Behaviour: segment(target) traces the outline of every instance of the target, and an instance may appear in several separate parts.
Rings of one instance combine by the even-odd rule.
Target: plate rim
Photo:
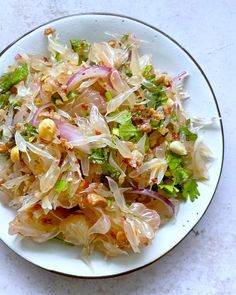
[[[168,254],[178,246],[189,234],[194,228],[201,220],[207,211],[211,204],[214,197],[220,181],[222,173],[224,162],[225,144],[223,123],[217,99],[213,89],[209,81],[207,76],[199,64],[191,54],[177,41],[172,37],[158,28],[146,22],[136,18],[121,14],[104,12],[87,12],[83,13],[79,13],[71,14],[53,19],[40,25],[25,33],[5,47],[0,53],[0,57],[16,43],[28,35],[40,28],[53,22],[77,16],[109,16],[118,17],[130,20],[137,23],[141,24],[154,30],[162,35],[171,41],[181,49],[192,61],[196,66],[200,72],[207,83],[214,100],[215,104],[220,120],[220,128],[222,140],[222,149],[221,164],[219,176],[211,198],[209,203],[197,222],[194,224],[181,240],[172,247],[166,252],[156,259],[141,266],[134,268],[130,270],[115,274],[110,275],[92,276],[87,276],[75,275],[69,274],[54,270],[48,269],[45,267],[36,264],[27,258],[19,254],[14,250],[0,238],[0,239],[7,247],[9,249],[22,258],[39,268],[50,272],[68,277],[83,279],[105,279],[117,277],[124,275],[129,274],[142,269],[156,262]]]

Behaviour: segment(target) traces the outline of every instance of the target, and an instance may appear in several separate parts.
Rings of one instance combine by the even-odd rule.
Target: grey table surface
[[[236,192],[235,179],[236,157],[235,147],[236,143],[235,115],[236,101],[234,92],[236,65],[236,0],[230,0],[168,0],[140,0],[135,2],[120,0],[100,0],[96,1],[88,0],[57,0],[53,1],[27,0],[0,0],[1,7],[0,14],[0,50],[28,31],[41,24],[58,17],[81,12],[109,12],[127,15],[147,22],[157,27],[173,37],[188,50],[199,63],[207,75],[212,85],[218,100],[223,120],[225,133],[225,159],[223,172],[219,186],[213,201],[206,214],[195,228],[178,246],[162,259],[148,267],[131,274],[111,279],[99,280],[88,280],[65,277],[42,270],[19,257],[0,242],[0,295],[55,294],[59,295],[74,294],[151,294],[177,294],[192,294],[217,295],[236,294],[236,233],[235,229],[236,219]]]

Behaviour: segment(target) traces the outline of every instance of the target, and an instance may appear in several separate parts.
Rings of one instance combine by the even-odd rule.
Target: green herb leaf
[[[60,180],[56,183],[55,190],[57,193],[60,193],[66,190],[67,189],[67,185],[66,181],[61,179],[62,180]]]
[[[164,83],[162,83],[156,84],[154,81],[146,80],[142,83],[142,87],[152,93],[155,93],[156,94],[162,91],[163,91],[163,89]]]
[[[124,43],[128,41],[129,35],[128,34],[124,34],[121,39],[121,42]]]
[[[78,53],[79,59],[79,66],[83,61],[87,61],[88,59],[88,55],[90,47],[90,44],[85,40],[70,40],[71,45],[73,50]]]
[[[90,155],[89,154],[89,159],[94,163],[99,164],[103,164],[107,162],[108,160],[109,155],[109,151],[108,148],[96,148],[98,149],[93,149]]]
[[[119,137],[119,128],[112,128],[112,134],[118,137]]]
[[[119,178],[121,174],[120,171],[108,163],[103,163],[101,167],[102,167],[102,171],[105,176],[109,176],[113,178],[114,180],[118,181]]]
[[[37,129],[34,126],[27,124],[24,127],[24,129],[21,133],[22,136],[24,136],[25,140],[28,141],[33,137],[34,138],[38,133]]]
[[[120,124],[123,124],[129,121],[130,121],[131,117],[132,117],[131,112],[127,109],[124,110],[120,112],[117,112],[110,114],[110,117],[113,118],[114,122],[116,122]]]
[[[156,121],[158,120],[152,119],[151,118],[150,123],[151,125],[154,130],[162,127],[164,120]]]
[[[111,101],[112,99],[112,95],[110,91],[106,91],[105,94],[106,101]]]
[[[9,102],[9,105],[14,108],[18,106],[21,106],[21,102],[15,99],[16,98],[11,98]]]
[[[166,190],[167,192],[172,194],[180,191],[178,190],[180,189],[176,188],[173,184],[159,184],[159,186],[158,184],[159,188]]]
[[[58,52],[56,52],[56,56],[55,57],[56,61],[58,61],[59,63],[60,59],[60,53]]]
[[[184,180],[189,178],[189,174],[187,170],[182,167],[178,167],[174,170],[172,170],[172,173],[174,177],[174,184],[176,185],[182,183]]]
[[[111,207],[113,203],[113,199],[109,198],[107,200],[107,207]]]
[[[142,84],[142,88],[144,89],[144,93],[146,97],[146,98],[150,100],[147,105],[148,107],[156,109],[158,107],[162,105],[167,102],[168,99],[166,94],[163,90],[164,83],[160,83],[158,84],[154,81],[149,80],[145,80]]]
[[[137,127],[132,124],[131,120],[125,123],[120,125],[119,128],[119,137],[123,140],[128,141],[132,139],[136,140],[136,141],[140,139],[143,134],[143,133],[136,128]]]
[[[185,135],[187,141],[195,141],[197,139],[198,135],[194,133],[191,132],[187,127],[183,126],[182,125],[179,129],[179,132]]]
[[[184,199],[187,200],[188,196],[192,202],[200,196],[200,194],[198,190],[198,185],[195,179],[189,179],[185,184],[184,182],[182,193]]]
[[[77,90],[73,90],[69,92],[68,96],[67,96],[69,100],[72,100],[78,97],[79,92]]]
[[[181,156],[176,155],[172,153],[169,153],[167,157],[168,167],[169,165],[170,170],[174,170],[180,166],[182,165],[183,160]]]
[[[123,64],[120,68],[119,70],[124,73],[127,77],[132,77],[132,73],[128,64]]]
[[[160,106],[161,106],[166,103],[168,99],[166,94],[165,92],[153,93],[149,92],[145,92],[145,94],[146,98],[150,100],[147,104],[147,105],[149,108],[153,108],[155,109]]]
[[[16,69],[9,73],[7,73],[0,77],[0,94],[4,94],[5,93],[13,86],[26,79],[28,74],[28,68],[27,64],[23,64],[25,65],[19,66]]]
[[[2,109],[7,105],[9,101],[10,94],[8,91],[7,93],[1,94],[0,95],[0,108]]]
[[[153,71],[154,69],[152,65],[147,65],[144,70],[142,74],[144,78],[148,80],[154,78],[155,76],[154,72]]]

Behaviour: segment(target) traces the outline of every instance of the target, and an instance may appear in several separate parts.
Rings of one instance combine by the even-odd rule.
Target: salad
[[[102,252],[106,257],[139,252],[151,243],[160,227],[176,216],[179,202],[194,201],[200,196],[197,181],[207,179],[207,161],[212,157],[209,150],[198,137],[198,131],[206,123],[200,118],[191,118],[184,112],[183,101],[188,97],[183,88],[183,82],[188,75],[185,71],[175,77],[153,67],[150,55],[140,55],[139,50],[141,43],[132,33],[122,35],[112,34],[112,40],[99,43],[90,43],[85,40],[71,40],[66,45],[59,42],[58,36],[54,29],[45,29],[45,36],[48,40],[48,57],[35,54],[17,54],[15,58],[16,63],[8,67],[5,73],[0,78],[0,198],[2,203],[16,210],[16,215],[9,225],[9,234],[27,237],[41,243],[55,238],[81,247],[82,257],[88,257],[94,249]]]

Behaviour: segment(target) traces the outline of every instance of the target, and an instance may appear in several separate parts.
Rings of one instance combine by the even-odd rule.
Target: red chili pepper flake
[[[112,231],[110,231],[110,233],[112,237],[112,238],[116,239],[116,233]]]
[[[151,179],[152,183],[155,184],[157,183],[157,179],[156,178],[152,178],[154,179]]]
[[[98,135],[102,134],[102,132],[98,130],[95,130],[95,134]]]
[[[86,104],[82,103],[81,106],[83,109],[87,111],[88,109],[88,104]]]
[[[170,88],[168,87],[172,87],[171,83],[168,81],[165,83],[165,87]]]
[[[83,184],[83,188],[85,189],[89,187],[90,183],[90,182],[85,180]]]
[[[173,132],[172,135],[173,139],[175,140],[179,139],[179,137],[177,133],[175,132]]]

